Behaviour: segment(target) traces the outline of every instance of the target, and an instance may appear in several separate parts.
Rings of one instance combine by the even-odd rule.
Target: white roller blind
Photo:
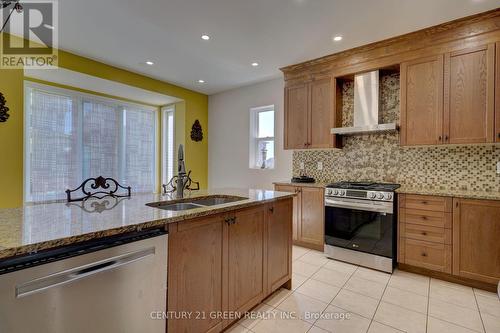
[[[65,198],[65,189],[78,187],[82,181],[88,178],[101,176],[115,178],[122,184],[131,186],[133,193],[155,191],[156,139],[156,109],[119,101],[33,83],[25,83],[26,108],[25,117],[25,201],[43,201]]]

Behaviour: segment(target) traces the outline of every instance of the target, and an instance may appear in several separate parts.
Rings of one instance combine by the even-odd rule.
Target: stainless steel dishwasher
[[[1,262],[0,271],[0,332],[11,333],[37,332],[42,333],[109,333],[166,332],[166,321],[161,318],[166,311],[167,259],[167,246],[168,236],[164,230],[155,229],[57,249],[24,257]]]

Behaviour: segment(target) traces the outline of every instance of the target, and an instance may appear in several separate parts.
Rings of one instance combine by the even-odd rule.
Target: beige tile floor
[[[254,310],[260,314],[254,318],[243,319],[231,328],[228,332],[255,333],[323,333],[327,332],[342,333],[388,333],[392,332],[441,333],[500,333],[500,302],[496,294],[397,270],[392,275],[345,263],[328,259],[320,252],[293,246],[293,269],[292,292],[281,288]]]

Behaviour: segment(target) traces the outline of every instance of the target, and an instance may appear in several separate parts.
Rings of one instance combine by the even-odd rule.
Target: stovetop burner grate
[[[370,182],[364,181],[366,182],[355,182],[344,181],[335,183],[325,186],[328,188],[354,189],[360,190],[383,191],[393,191],[401,186],[399,184],[381,183]]]

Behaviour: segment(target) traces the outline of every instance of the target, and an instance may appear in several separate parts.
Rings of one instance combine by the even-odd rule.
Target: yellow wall
[[[183,104],[185,123],[184,127],[185,155],[188,169],[192,170],[192,176],[194,180],[199,181],[202,188],[206,188],[207,184],[208,150],[207,134],[208,114],[208,96],[158,80],[66,52],[59,50],[59,67],[114,81],[182,99],[184,100]],[[5,123],[0,123],[0,137],[2,156],[0,163],[0,208],[15,207],[21,206],[23,201],[23,101],[24,91],[23,87],[24,75],[22,70],[0,69],[0,90],[6,98],[10,116],[9,120]],[[204,140],[200,142],[193,142],[189,137],[192,124],[197,118],[200,122],[204,132]]]

